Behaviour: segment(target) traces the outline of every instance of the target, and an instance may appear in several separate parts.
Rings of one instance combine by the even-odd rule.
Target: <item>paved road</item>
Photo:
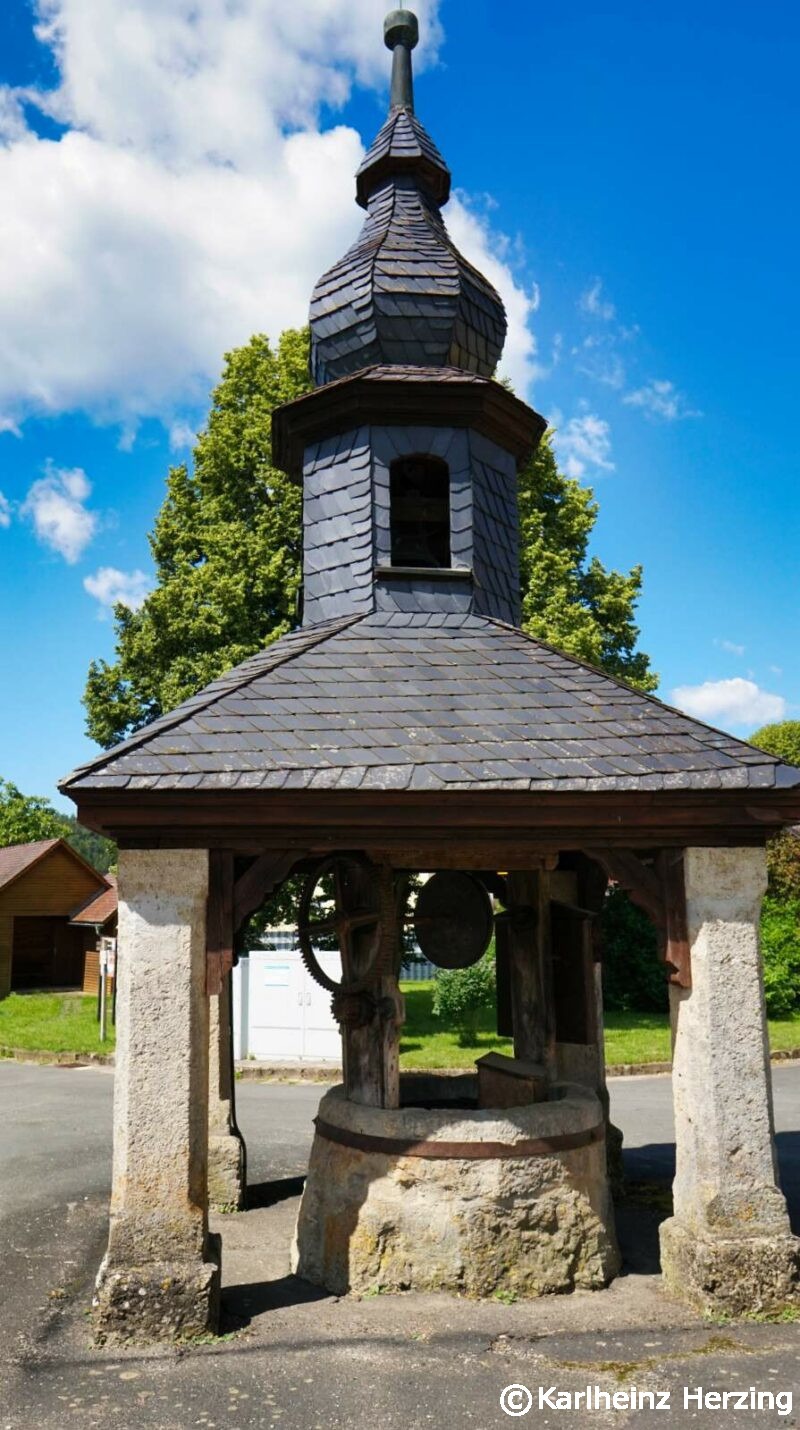
[[[44,1068],[0,1062],[0,1216],[108,1193],[110,1182],[110,1148],[113,1076],[109,1070]],[[312,1134],[311,1123],[322,1091],[318,1086],[243,1083],[237,1086],[238,1117],[248,1145],[250,1182],[255,1184],[296,1176],[304,1171]],[[635,1177],[671,1177],[674,1158],[670,1078],[666,1077],[612,1079],[611,1087],[612,1117],[623,1130],[629,1174]],[[774,1069],[775,1114],[783,1179],[800,1224],[800,1066],[787,1065]]]
[[[362,1302],[319,1296],[287,1276],[287,1247],[294,1211],[291,1183],[305,1168],[320,1087],[240,1084],[239,1118],[249,1145],[251,1184],[288,1183],[277,1198],[265,1197],[262,1210],[226,1220],[223,1234],[231,1298],[246,1293],[254,1314],[241,1339],[188,1353],[110,1353],[90,1350],[82,1315],[106,1237],[113,1076],[105,1070],[47,1069],[6,1063],[0,1071],[0,1430],[140,1430],[186,1430],[195,1425],[231,1430],[311,1430],[379,1423],[387,1430],[410,1430],[450,1422],[484,1427],[509,1424],[498,1408],[500,1390],[511,1382],[576,1389],[590,1383],[617,1390],[621,1363],[638,1386],[671,1386],[673,1408],[658,1424],[681,1430],[721,1423],[719,1415],[682,1409],[683,1384],[725,1389],[742,1385],[792,1390],[800,1410],[800,1329],[795,1325],[738,1327],[716,1332],[664,1297],[652,1276],[657,1246],[653,1211],[634,1207],[624,1234],[640,1240],[628,1271],[609,1291],[511,1306],[429,1297],[378,1298]],[[612,1114],[625,1133],[627,1169],[631,1178],[670,1177],[673,1154],[670,1080],[666,1078],[617,1079],[611,1086]],[[775,1073],[776,1118],[783,1175],[800,1232],[800,1067],[781,1067]],[[797,1409],[786,1417],[759,1412],[726,1415],[726,1427],[800,1425]],[[546,1408],[526,1423],[584,1430],[591,1418],[585,1411],[548,1413]],[[601,1423],[624,1427],[640,1417],[623,1412],[595,1417]]]

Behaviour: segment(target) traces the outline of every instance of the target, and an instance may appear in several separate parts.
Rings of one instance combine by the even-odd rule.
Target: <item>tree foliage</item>
[[[93,662],[84,697],[89,734],[106,748],[175,706],[218,675],[269,644],[295,624],[301,578],[302,518],[300,490],[272,465],[270,420],[273,408],[308,391],[307,331],[285,331],[275,351],[263,335],[227,355],[221,381],[214,391],[207,425],[197,441],[192,468],[183,465],[169,471],[166,497],[149,538],[156,570],[156,587],[137,613],[118,605],[115,612],[117,650],[114,662]],[[587,552],[598,509],[592,493],[559,472],[549,439],[520,476],[521,568],[526,630],[649,691],[657,684],[646,655],[636,650],[635,606],[641,589],[641,567],[624,574],[608,570]]]
[[[765,993],[767,1012],[772,1017],[786,1016],[800,1008],[800,898],[781,899],[769,893],[764,901],[761,930]]]
[[[800,721],[784,721],[767,725],[756,731],[751,738],[752,744],[789,764],[800,767]]]
[[[659,685],[646,654],[636,649],[639,631],[634,618],[642,584],[642,566],[636,566],[627,574],[608,570],[596,556],[588,559],[588,548],[599,510],[592,490],[560,473],[549,433],[520,476],[521,578],[524,628],[532,635],[649,692]]]
[[[665,1012],[668,1008],[668,988],[664,964],[659,957],[656,932],[652,922],[621,889],[612,889],[606,897],[601,918],[603,953],[603,991],[605,1008],[612,1011]]]
[[[74,817],[60,813],[44,797],[24,795],[13,783],[0,779],[0,847],[52,839],[63,838],[85,859],[103,874],[115,863],[117,852],[113,842],[81,826]]]
[[[309,386],[306,333],[287,331],[275,353],[262,335],[227,355],[223,375],[213,394],[208,423],[196,442],[192,470],[184,465],[169,471],[166,496],[150,538],[157,584],[138,612],[116,607],[117,656],[115,662],[96,661],[90,668],[85,695],[88,733],[106,748],[175,706],[216,677],[289,631],[295,623],[301,575],[302,513],[300,489],[271,464],[271,413],[275,407],[303,393]]]

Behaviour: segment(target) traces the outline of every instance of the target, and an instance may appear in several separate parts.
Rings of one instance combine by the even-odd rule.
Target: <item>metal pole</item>
[[[107,1009],[106,1005],[107,997],[106,987],[107,975],[107,954],[104,948],[101,952],[100,965],[100,1031],[99,1035],[101,1043],[106,1040],[106,1033]]]

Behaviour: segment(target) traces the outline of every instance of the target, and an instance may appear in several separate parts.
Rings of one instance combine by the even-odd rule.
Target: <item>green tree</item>
[[[103,874],[116,862],[117,851],[114,842],[81,826],[73,816],[60,813],[44,797],[24,795],[13,783],[0,779],[0,847],[50,839],[63,838],[85,859]]]
[[[549,432],[520,477],[521,579],[523,598],[523,626],[530,634],[637,686],[644,691],[653,691],[659,683],[646,654],[636,649],[639,633],[634,613],[642,585],[642,566],[636,566],[627,574],[608,570],[596,556],[588,560],[588,545],[600,510],[591,489],[559,472],[551,436]]]
[[[800,767],[800,721],[785,721],[767,725],[756,731],[751,738],[752,744],[789,764]]]
[[[223,672],[288,632],[296,622],[302,547],[302,505],[300,489],[271,464],[271,415],[274,408],[308,390],[307,333],[288,330],[274,352],[263,335],[227,355],[221,381],[214,392],[208,422],[195,447],[193,467],[180,466],[169,471],[166,497],[149,540],[156,569],[156,586],[138,612],[116,607],[117,659],[111,664],[99,660],[91,665],[84,700],[89,734],[104,748],[171,709]]]
[[[198,440],[191,469],[184,465],[169,472],[166,497],[150,539],[156,570],[156,587],[138,612],[116,607],[117,659],[92,663],[84,696],[89,734],[106,748],[175,706],[218,675],[272,642],[295,624],[301,576],[302,522],[300,490],[272,465],[270,417],[275,406],[303,394],[310,386],[307,361],[308,332],[291,330],[284,333],[275,351],[263,335],[227,355],[221,381],[214,392],[207,425]],[[548,438],[520,476],[524,625],[529,632],[650,691],[657,683],[647,656],[635,649],[638,636],[634,613],[641,586],[640,567],[626,575],[608,570],[587,552],[598,509],[591,491],[560,473]]]

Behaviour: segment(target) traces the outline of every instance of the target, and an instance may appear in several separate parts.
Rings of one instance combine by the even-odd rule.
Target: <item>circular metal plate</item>
[[[468,874],[448,871],[434,874],[419,892],[414,913],[414,929],[419,948],[431,962],[444,970],[470,967],[479,961],[489,946],[493,929],[493,914],[491,901],[486,890],[479,880]]]

